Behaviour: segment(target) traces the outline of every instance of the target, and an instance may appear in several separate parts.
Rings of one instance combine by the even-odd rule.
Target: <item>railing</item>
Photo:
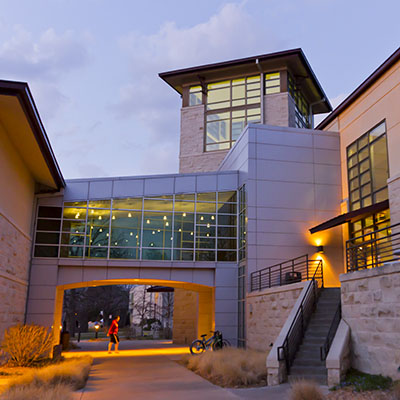
[[[315,309],[320,290],[322,286],[319,286],[317,276],[322,273],[322,262],[321,259],[311,279],[312,281],[309,286],[297,311],[284,341],[282,345],[277,348],[278,356],[278,361],[285,361],[287,374],[289,374],[291,366],[302,340],[309,321],[312,314]]]
[[[310,260],[307,254],[278,264],[276,264],[252,273],[250,279],[250,290],[252,291],[264,289],[302,281],[309,280],[313,277],[321,282],[321,286],[323,286],[323,277],[322,260]],[[314,274],[318,271],[317,275]]]
[[[350,239],[346,243],[346,254],[347,272],[352,272],[362,269],[378,267],[388,262],[400,260],[400,223]]]
[[[320,347],[320,355],[321,361],[325,361],[327,356],[333,340],[341,319],[341,303],[339,302],[338,306],[333,319],[326,338],[324,345]]]

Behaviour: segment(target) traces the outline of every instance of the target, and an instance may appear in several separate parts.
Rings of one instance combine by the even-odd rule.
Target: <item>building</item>
[[[160,77],[182,96],[179,174],[68,180],[64,183],[49,145],[40,147],[36,158],[44,159],[42,175],[38,175],[20,184],[27,192],[25,226],[25,251],[23,299],[29,284],[26,313],[19,311],[19,319],[59,328],[64,290],[79,287],[113,284],[154,285],[174,288],[173,337],[176,343],[189,343],[201,334],[218,328],[234,344],[265,350],[276,345],[307,283],[313,277],[326,287],[340,287],[344,281],[339,275],[349,270],[348,240],[384,227],[387,238],[388,228],[399,216],[399,168],[396,153],[400,139],[395,106],[398,102],[399,49],[317,127],[313,128],[313,116],[333,110],[301,48],[259,56],[161,73]],[[42,128],[41,136],[32,129],[26,133],[31,140],[46,137]],[[8,170],[18,171],[18,162],[9,159]],[[4,207],[4,218],[10,220],[16,213]],[[31,154],[21,153],[25,163],[29,165]],[[0,115],[2,126],[8,123],[7,115]],[[352,339],[357,343],[356,327],[352,328]],[[369,265],[367,257],[356,269]],[[30,98],[37,123],[40,118]],[[34,237],[31,257],[29,237]],[[342,293],[343,313],[347,297]],[[361,360],[362,370],[369,370]],[[40,185],[33,189],[35,179]],[[16,321],[6,321],[4,327]]]

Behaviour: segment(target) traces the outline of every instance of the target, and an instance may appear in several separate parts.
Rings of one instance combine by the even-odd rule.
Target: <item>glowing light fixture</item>
[[[117,219],[116,218],[113,214],[112,219],[113,220]]]
[[[193,236],[193,232],[192,232],[189,234]]]
[[[91,214],[94,214],[94,210],[91,210]]]
[[[165,226],[169,226],[169,222],[167,222],[166,221]]]
[[[212,220],[216,219],[215,218],[212,214],[211,219]]]
[[[200,220],[203,221],[204,219],[203,215],[202,217],[201,215]]]
[[[130,219],[132,216],[132,215],[129,211],[128,216]]]
[[[155,233],[155,231],[152,231],[153,236]]]
[[[205,235],[208,237],[211,235],[208,233]]]
[[[130,236],[133,236],[133,232],[130,232]]]
[[[163,218],[163,220],[167,220],[167,216],[164,215]]]
[[[150,220],[148,218],[146,222],[148,224],[150,224]]]
[[[186,217],[186,212],[185,212],[181,215],[184,217]]]
[[[109,233],[106,233],[107,238],[109,235]]]
[[[79,211],[75,216],[76,219],[78,219],[80,215]]]
[[[98,218],[100,220],[102,220],[102,216],[100,214]]]
[[[177,230],[180,232],[183,230],[180,228]]]
[[[324,253],[324,246],[320,245],[316,247],[316,248],[317,253],[321,253],[320,254]]]
[[[210,228],[210,224],[208,222],[207,227],[208,228]]]

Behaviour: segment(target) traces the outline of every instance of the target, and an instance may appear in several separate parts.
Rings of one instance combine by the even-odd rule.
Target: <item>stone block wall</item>
[[[260,291],[249,293],[247,297],[247,347],[253,349],[263,351],[269,351],[272,345],[277,338],[304,286],[304,282],[266,289]]]
[[[31,244],[31,240],[9,220],[0,212],[0,341],[2,340],[5,330],[9,327],[16,324],[24,322],[26,299],[27,291]]]
[[[396,262],[381,267],[344,274],[340,276],[342,288],[342,317],[349,326],[351,331],[352,367],[366,373],[386,375],[396,379],[400,379],[400,374],[397,370],[400,365],[400,262]]]
[[[197,339],[198,309],[199,297],[197,292],[176,288],[174,294],[173,330],[173,344],[180,344],[189,345],[193,340]]]
[[[180,147],[180,155],[179,172],[182,173],[205,172],[216,171],[229,150],[225,150],[210,152],[204,152],[204,128],[205,124],[204,105],[197,105],[199,106],[184,107],[181,111],[181,124]]]

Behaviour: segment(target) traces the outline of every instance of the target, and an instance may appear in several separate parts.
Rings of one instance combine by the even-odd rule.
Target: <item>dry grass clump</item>
[[[50,386],[46,386],[33,384],[29,384],[31,385],[16,386],[8,390],[0,396],[0,400],[67,400],[72,400],[72,388],[68,385],[62,384],[58,384]]]
[[[304,380],[300,380],[296,382],[291,386],[290,399],[293,400],[322,400],[325,398],[321,390],[317,384],[311,381]]]
[[[400,381],[398,381],[394,384],[393,391],[394,397],[396,400],[400,400]]]
[[[10,363],[17,366],[29,367],[39,360],[48,356],[49,353],[52,348],[52,342],[53,338],[50,330],[42,326],[34,325],[17,325],[9,328],[5,331],[3,342],[1,344],[1,348],[8,358]]]
[[[189,369],[215,384],[225,387],[238,387],[260,385],[266,385],[267,376],[266,363],[266,353],[253,350],[249,350],[234,348],[225,348],[218,351],[207,351],[199,355],[186,355],[182,357],[181,362]]]
[[[38,387],[57,387],[60,385],[65,385],[75,390],[81,389],[85,386],[89,373],[92,362],[92,358],[88,356],[83,357],[72,358],[56,364],[41,368],[32,368],[22,375],[11,379],[7,386],[8,390],[26,386]]]

